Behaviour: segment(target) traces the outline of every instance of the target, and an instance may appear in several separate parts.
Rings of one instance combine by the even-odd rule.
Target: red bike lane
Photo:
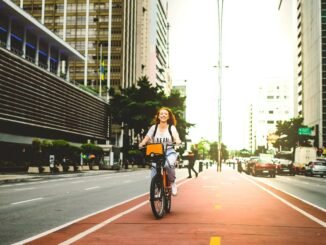
[[[155,219],[151,212],[148,194],[119,206],[113,208],[90,217],[32,241],[27,244],[147,244],[234,244],[326,244],[326,235],[325,226],[326,216],[324,212],[297,199],[229,169],[225,169],[221,174],[214,169],[210,169],[201,173],[199,177],[179,182],[178,196],[173,198],[171,212],[159,220]]]

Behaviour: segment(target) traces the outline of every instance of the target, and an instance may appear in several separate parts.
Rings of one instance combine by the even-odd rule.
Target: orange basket
[[[157,143],[155,144],[148,144],[146,147],[146,156],[150,156],[153,152],[156,155],[161,154],[159,155],[163,155],[164,151],[163,144]]]

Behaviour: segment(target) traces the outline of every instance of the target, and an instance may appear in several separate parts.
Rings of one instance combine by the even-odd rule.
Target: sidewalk
[[[48,179],[63,178],[76,177],[83,176],[98,175],[110,173],[120,172],[135,171],[135,169],[121,169],[119,170],[93,170],[74,172],[70,172],[52,173],[30,174],[24,172],[14,173],[0,173],[0,184],[11,183],[27,182],[34,181],[46,180]],[[144,168],[140,168],[138,169],[142,169]]]

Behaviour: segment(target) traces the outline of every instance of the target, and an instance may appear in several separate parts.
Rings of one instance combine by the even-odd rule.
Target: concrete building
[[[326,147],[326,60],[326,0],[320,0],[311,1],[307,0],[297,0],[294,5],[296,12],[296,48],[296,65],[295,69],[296,75],[296,79],[295,83],[296,87],[296,115],[304,117],[304,124],[314,128],[315,140],[315,147]]]
[[[113,0],[107,1],[89,0],[82,2],[75,0],[46,0],[42,1],[30,0],[14,0],[15,3],[31,15],[78,51],[85,56],[86,62],[75,61],[70,64],[70,76],[71,80],[92,88],[103,96],[107,97],[107,89],[111,87],[117,89],[120,87],[129,87],[135,80],[135,62],[136,42],[135,38],[136,30],[136,2],[131,0]],[[106,71],[104,76],[101,80],[101,68]],[[110,77],[110,83],[106,82],[108,77]]]
[[[90,142],[104,144],[108,137],[108,122],[109,110],[106,101],[83,90],[69,81],[69,64],[76,62],[83,62],[85,58],[77,51],[16,5],[11,0],[0,0],[0,140],[1,160],[6,160],[10,152],[12,158],[19,157],[26,145],[31,145],[33,138],[37,138],[49,140],[63,139],[72,143],[79,144]]]
[[[252,111],[252,123],[250,124],[252,136],[249,138],[251,139],[250,143],[251,147],[266,146],[264,147],[268,148],[272,147],[267,142],[269,135],[273,134],[276,129],[276,125],[277,121],[281,121],[288,120],[293,117],[292,110],[292,99],[290,91],[291,82],[278,79],[269,79],[271,80],[266,80],[260,84],[257,93],[257,98],[253,104]]]
[[[167,0],[144,0],[142,1],[137,1],[137,40],[136,77],[147,76],[150,82],[155,86],[157,85],[162,86],[167,94],[172,90],[172,83],[169,71],[169,66],[168,61],[169,57],[168,50],[168,23],[167,19],[168,11],[168,5]]]

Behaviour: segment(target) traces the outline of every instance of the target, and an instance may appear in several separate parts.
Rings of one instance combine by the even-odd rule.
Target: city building
[[[136,77],[147,76],[149,80],[154,86],[158,85],[162,87],[167,95],[169,94],[172,88],[172,82],[169,70],[168,37],[168,31],[169,27],[168,22],[168,5],[167,0],[145,0],[141,1],[137,1],[137,40]]]
[[[135,74],[135,62],[136,42],[135,38],[136,28],[136,2],[131,0],[114,0],[106,1],[90,0],[83,2],[75,0],[60,1],[54,0],[39,1],[33,0],[15,0],[14,2],[65,41],[72,47],[79,51],[85,58],[85,62],[76,60],[70,64],[70,79],[84,85],[92,88],[102,96],[107,98],[107,91],[110,87],[117,89],[127,87],[134,83],[136,79]],[[108,77],[110,77],[110,83],[106,82]]]
[[[326,59],[326,0],[320,0],[312,1],[306,0],[297,0],[294,6],[296,13],[296,59],[295,67],[296,77],[295,85],[296,91],[295,95],[296,101],[296,116],[301,116],[304,120],[304,124],[314,129],[315,140],[314,142],[315,146],[321,148],[326,146]]]
[[[76,62],[83,62],[85,57],[53,33],[10,0],[0,0],[0,138],[1,160],[4,161],[8,158],[19,157],[27,145],[31,145],[34,138],[39,138],[43,140],[49,140],[62,139],[78,145],[89,142],[101,144],[105,144],[108,137],[108,125],[109,109],[106,101],[97,96],[85,91],[78,86],[69,82],[69,64]],[[9,152],[13,156],[8,156]]]
[[[276,131],[276,127],[277,121],[285,121],[289,120],[293,117],[292,108],[292,99],[290,91],[291,82],[278,79],[274,78],[276,79],[265,80],[258,86],[257,96],[254,101],[252,107],[251,116],[252,114],[252,122],[250,125],[252,134],[250,138],[250,145],[252,149],[259,146],[263,146],[267,149],[273,146],[268,143],[268,138]]]

